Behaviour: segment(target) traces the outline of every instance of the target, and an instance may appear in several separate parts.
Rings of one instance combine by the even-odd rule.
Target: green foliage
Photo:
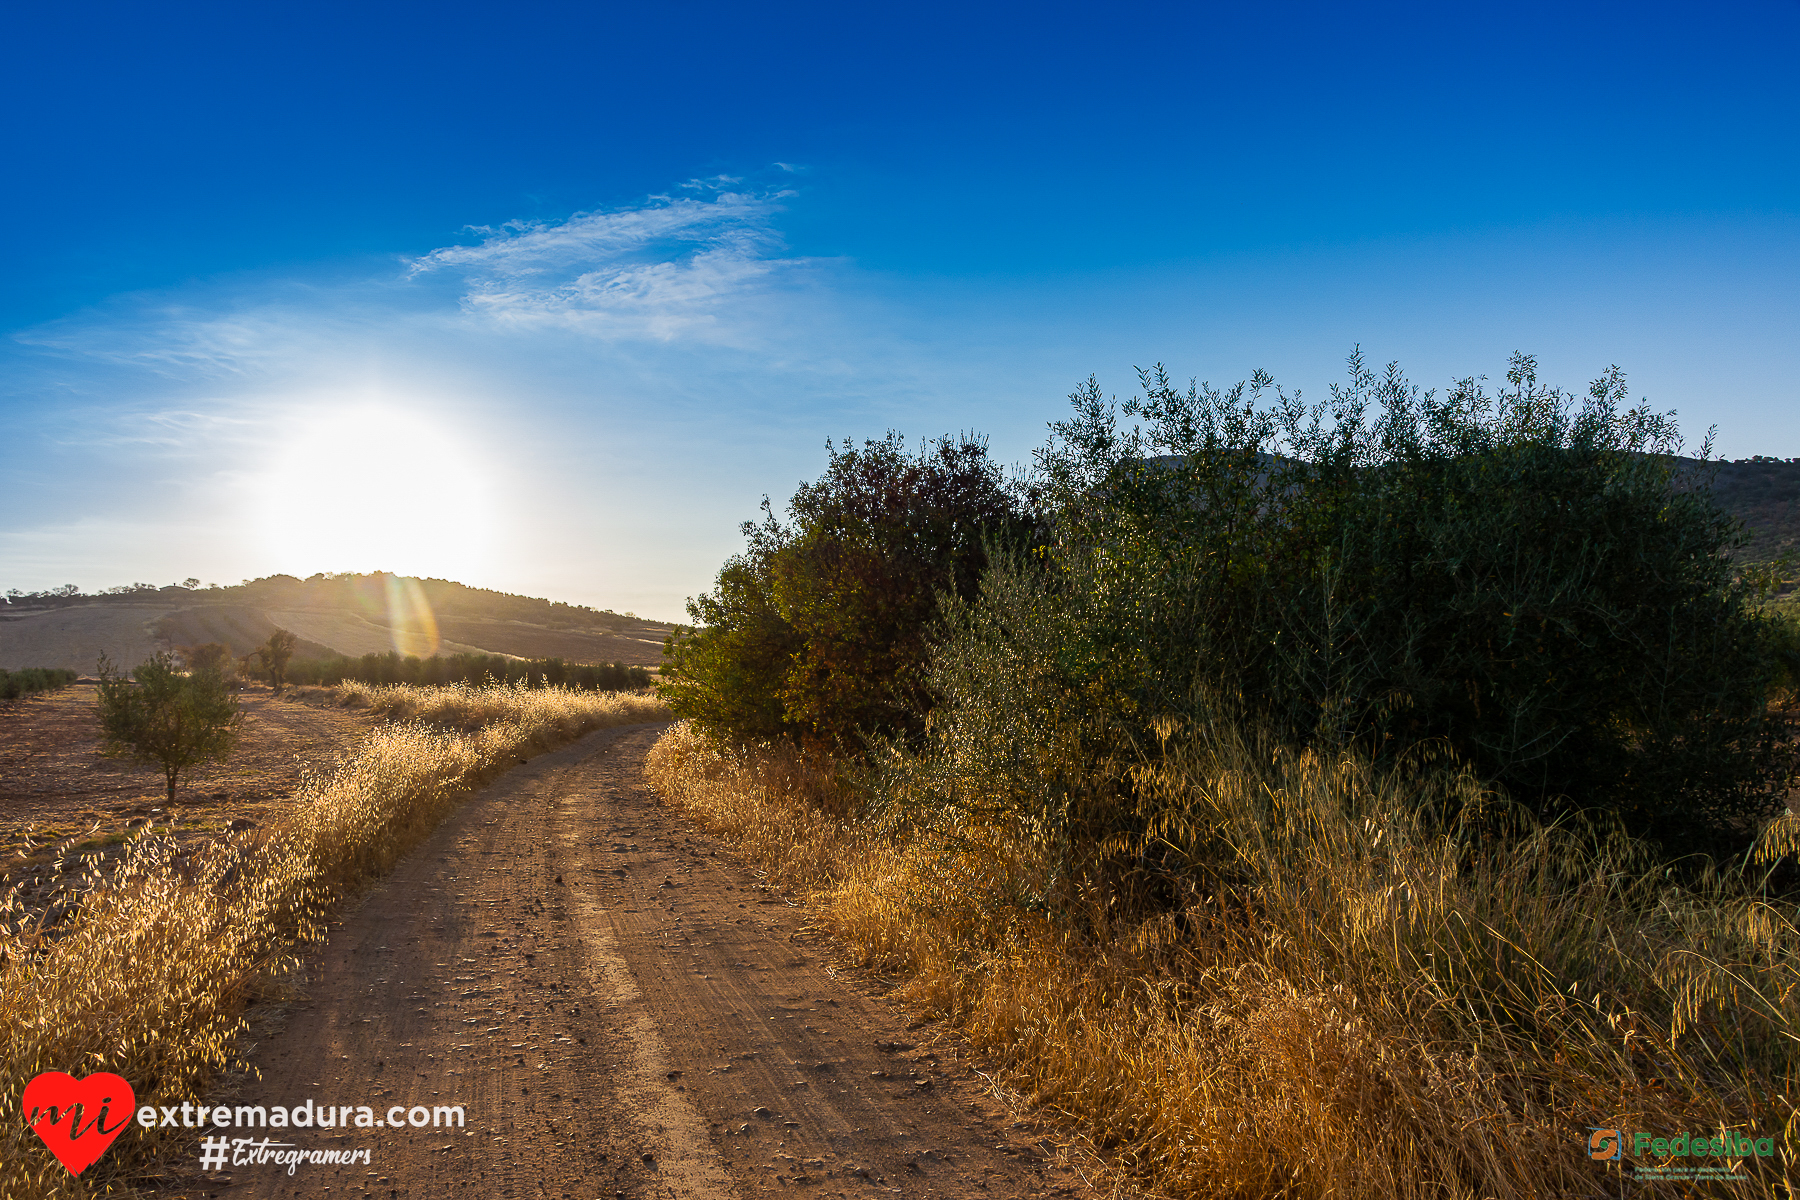
[[[106,752],[125,755],[162,766],[166,778],[168,801],[173,804],[179,777],[195,764],[225,759],[234,745],[242,719],[235,696],[217,672],[180,673],[170,655],[161,652],[137,667],[131,679],[117,675],[111,662],[101,657],[98,712]]]
[[[1785,708],[1790,708],[1800,701],[1800,606],[1791,596],[1783,602],[1771,603],[1765,607],[1764,613],[1769,622],[1776,671],[1773,695],[1777,702]]]
[[[673,632],[667,646],[669,666],[665,694],[676,713],[732,738],[809,737],[855,752],[867,735],[917,734],[931,703],[925,684],[927,638],[940,593],[973,598],[993,539],[1016,539],[1025,533],[1020,506],[979,440],[943,438],[910,455],[898,433],[880,440],[829,446],[829,466],[819,481],[802,485],[789,505],[790,523],[779,522],[765,499],[763,521],[742,526],[750,545],[721,570],[714,591],[689,603],[694,627]]]
[[[1448,751],[1545,815],[1572,804],[1617,812],[1633,831],[1686,851],[1740,847],[1795,776],[1782,718],[1767,707],[1779,678],[1779,632],[1727,558],[1741,535],[1698,481],[1676,470],[1677,431],[1670,417],[1624,406],[1623,377],[1609,371],[1582,401],[1537,384],[1533,360],[1518,356],[1497,396],[1466,379],[1441,398],[1410,386],[1395,367],[1379,378],[1358,357],[1327,405],[1304,405],[1261,375],[1226,392],[1198,385],[1179,392],[1159,368],[1144,375],[1145,394],[1124,408],[1142,424],[1126,429],[1091,381],[1039,461],[1058,536],[1033,568],[1014,567],[991,582],[979,605],[958,607],[933,671],[938,693],[958,701],[937,720],[946,759],[919,785],[941,794],[948,778],[1038,778],[1025,816],[1078,834],[1099,841],[1137,823],[1137,788],[1126,773],[1174,726],[1244,721],[1282,743],[1361,748],[1384,760]]]
[[[290,683],[331,686],[348,680],[374,684],[404,684],[438,686],[458,683],[476,685],[492,682],[530,687],[561,686],[584,690],[625,691],[649,688],[653,678],[646,668],[616,664],[569,664],[558,658],[526,660],[471,653],[426,658],[389,653],[370,653],[357,658],[344,657],[293,660],[286,673]]]
[[[277,628],[263,645],[256,648],[253,652],[264,675],[269,679],[274,693],[279,696],[287,680],[287,666],[294,653],[298,639],[296,635],[288,630]]]
[[[16,699],[35,692],[53,690],[72,684],[78,676],[74,670],[55,668],[26,668],[13,671],[0,669],[0,700]]]
[[[220,642],[211,642],[198,645],[180,647],[180,656],[194,672],[217,674],[223,676],[233,661],[229,647]]]
[[[1064,896],[1091,850],[1122,830],[1123,771],[1117,727],[1102,714],[1110,705],[1097,683],[1104,677],[1078,603],[1065,589],[1066,578],[1047,568],[1043,557],[1014,551],[996,555],[976,599],[946,596],[930,663],[930,681],[935,701],[928,737],[911,747],[894,745],[876,761],[885,776],[876,790],[898,816],[955,845],[968,829],[1003,828],[1032,846],[1051,870],[1045,887]],[[1049,898],[1041,894],[1019,898],[1035,906]]]
[[[752,552],[731,558],[719,572],[713,591],[689,601],[688,610],[694,627],[672,629],[665,642],[665,672],[662,690],[673,711],[726,738],[760,740],[792,735],[782,698],[790,666],[801,644],[798,633],[775,606],[767,550],[753,542]],[[756,528],[746,522],[747,533]]]

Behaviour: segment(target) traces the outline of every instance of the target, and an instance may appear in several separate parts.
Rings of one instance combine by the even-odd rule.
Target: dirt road
[[[232,1197],[747,1197],[765,1194],[1012,1197],[1091,1194],[1079,1176],[998,1103],[954,1048],[831,968],[831,946],[806,931],[803,912],[767,890],[725,848],[644,790],[641,763],[661,726],[604,730],[517,769],[465,805],[334,930],[312,969],[307,998],[255,1052],[263,1078],[212,1098],[238,1105],[369,1106],[379,1126],[300,1130],[232,1129],[215,1135],[286,1143],[300,1149],[368,1150],[366,1164],[237,1165],[192,1178],[192,1193]],[[423,1120],[434,1106],[461,1106],[466,1126],[386,1125],[396,1106]]]

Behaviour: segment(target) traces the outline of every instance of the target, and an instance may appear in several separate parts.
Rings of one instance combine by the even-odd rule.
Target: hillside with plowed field
[[[534,659],[559,658],[571,663],[617,663],[652,668],[660,666],[669,624],[614,613],[473,588],[451,582],[368,575],[300,580],[279,576],[229,588],[139,588],[123,594],[24,597],[0,609],[0,668],[60,667],[92,674],[102,653],[127,668],[160,651],[213,642],[226,645],[234,657],[247,654],[280,627],[298,635],[298,657],[358,656],[396,651],[404,655],[475,653]]]
[[[1717,464],[1712,488],[1720,505],[1743,521],[1750,538],[1739,557],[1751,561],[1767,561],[1800,548],[1800,462],[1761,457]]]

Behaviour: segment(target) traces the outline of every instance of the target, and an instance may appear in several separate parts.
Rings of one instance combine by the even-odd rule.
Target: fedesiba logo
[[[1623,1134],[1619,1128],[1601,1129],[1597,1128],[1592,1131],[1589,1140],[1589,1157],[1596,1160],[1618,1161],[1622,1156]]]
[[[1669,1137],[1643,1132],[1629,1133],[1622,1127],[1591,1128],[1586,1147],[1590,1160],[1622,1163],[1629,1157],[1638,1178],[1675,1180],[1746,1178],[1741,1168],[1750,1160],[1775,1156],[1774,1137],[1761,1137],[1735,1130],[1724,1130],[1715,1135],[1703,1133],[1682,1133]]]

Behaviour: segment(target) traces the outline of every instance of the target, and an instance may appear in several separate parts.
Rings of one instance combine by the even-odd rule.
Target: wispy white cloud
[[[561,222],[515,222],[471,230],[484,236],[478,245],[439,248],[413,261],[413,275],[450,270],[463,276],[467,289],[462,299],[465,310],[507,325],[555,325],[602,337],[646,337],[664,341],[685,336],[729,340],[735,336],[725,319],[727,308],[805,266],[807,260],[781,256],[783,245],[773,223],[790,191],[732,191],[735,179],[690,182],[685,195],[653,197],[643,205],[610,211],[578,213]]]
[[[357,354],[379,359],[401,346],[467,336],[471,319],[496,335],[563,330],[597,341],[694,342],[767,350],[785,325],[778,312],[806,302],[798,286],[817,261],[787,256],[775,223],[792,191],[742,188],[739,180],[716,177],[627,208],[579,213],[560,221],[511,221],[499,227],[470,227],[480,240],[475,245],[443,247],[409,261],[400,276],[341,274],[335,279],[237,278],[166,293],[128,295],[12,335],[13,344],[63,359],[76,358],[181,381],[211,380],[220,386],[254,386],[253,381],[310,377]],[[422,286],[431,278],[449,283],[454,299],[448,308],[443,288]],[[776,290],[789,291],[788,304],[772,303]]]
[[[230,293],[208,297],[209,305],[165,303],[158,298],[124,297],[101,309],[81,312],[13,335],[12,340],[21,346],[115,366],[147,371],[173,381],[243,378],[291,371],[295,363],[339,354],[360,335],[367,339],[387,313],[356,312],[356,306],[368,307],[365,298],[356,294],[315,294],[302,298]]]

